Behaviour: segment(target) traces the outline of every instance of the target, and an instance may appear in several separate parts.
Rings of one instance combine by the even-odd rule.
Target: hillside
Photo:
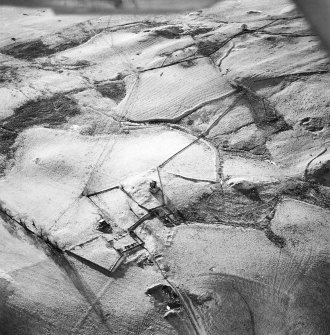
[[[0,313],[0,335],[82,334],[159,335],[252,335],[305,334],[326,335],[330,333],[330,93],[329,60],[318,39],[301,14],[288,1],[225,0],[210,9],[171,16],[130,15],[96,17],[68,16],[58,17],[40,10],[36,20],[34,10],[15,9],[6,23],[7,30],[2,32],[0,47]]]

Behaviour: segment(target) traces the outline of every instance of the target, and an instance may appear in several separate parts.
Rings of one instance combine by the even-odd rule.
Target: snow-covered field
[[[56,15],[49,9],[0,7],[0,19],[4,26],[0,35],[0,335],[37,335],[52,334],[189,335],[229,334],[233,335],[330,334],[330,266],[329,251],[330,217],[329,146],[330,142],[329,99],[329,60],[318,39],[298,11],[287,1],[225,0],[210,9],[166,16],[123,14],[99,17],[94,15]]]

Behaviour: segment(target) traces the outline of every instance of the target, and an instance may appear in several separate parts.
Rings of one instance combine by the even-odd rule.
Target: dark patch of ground
[[[20,42],[11,44],[4,47],[0,48],[0,53],[2,53],[17,58],[27,60],[32,60],[39,57],[43,57],[51,55],[56,53],[76,46],[87,41],[91,36],[86,36],[84,40],[78,41],[69,41],[58,46],[54,48],[52,48],[44,44],[42,40],[37,40],[25,42]]]
[[[312,171],[307,171],[306,178],[306,179],[315,184],[322,185],[327,186],[325,187],[330,187],[330,160],[328,160],[318,165],[317,169],[312,169]]]
[[[188,61],[181,62],[180,61],[179,66],[186,68],[188,68],[196,65],[196,62],[193,60],[186,60]]]
[[[301,126],[308,131],[313,132],[317,132],[323,130],[325,126],[326,121],[322,118],[316,117],[308,117],[302,119],[299,124]],[[330,123],[328,119],[328,124]]]
[[[222,43],[222,42],[217,41],[203,40],[201,41],[199,41],[197,45],[199,54],[204,55],[202,56],[208,57],[217,51],[221,47]]]
[[[7,160],[12,158],[14,154],[12,146],[20,132],[30,127],[43,125],[47,127],[58,126],[66,122],[68,118],[78,115],[80,112],[78,105],[74,100],[63,94],[57,94],[52,97],[28,102],[22,106],[16,109],[13,115],[3,120],[0,126],[0,154],[5,155]]]
[[[314,182],[307,182],[295,179],[291,179],[283,181],[283,182],[275,187],[274,193],[282,195],[302,201],[325,208],[330,209],[330,188],[319,184]]]
[[[0,85],[1,83],[10,82],[17,78],[16,70],[15,68],[7,66],[0,66]]]
[[[115,80],[117,81],[113,81],[106,83],[97,85],[96,88],[102,95],[103,96],[111,99],[118,103],[126,96],[126,88],[125,84],[123,80]]]
[[[147,289],[146,294],[154,299],[154,302],[157,308],[162,310],[164,313],[166,310],[166,306],[170,307],[171,309],[182,308],[180,300],[178,296],[170,286],[161,284],[159,284]]]
[[[265,98],[257,94],[253,91],[246,88],[242,88],[245,92],[245,98],[246,104],[249,108],[252,114],[255,123],[258,127],[263,129],[267,131],[271,135],[279,132],[288,130],[292,128],[276,110],[274,106]]]
[[[80,113],[77,103],[74,100],[63,94],[57,94],[50,98],[41,99],[34,101],[30,101],[15,110],[15,114],[3,120],[2,126],[9,130],[19,132],[29,127],[37,125],[43,125],[56,126],[64,123],[67,119]]]
[[[33,330],[36,324],[41,321],[41,317],[36,316],[35,313],[32,313],[26,309],[18,310],[16,308],[12,308],[10,303],[6,303],[5,300],[3,310],[1,314],[0,327],[1,331],[1,335],[22,334],[33,335]],[[9,300],[6,296],[7,295],[2,295],[2,299]]]
[[[179,208],[186,222],[197,222],[209,224],[218,224],[257,229],[264,230],[268,238],[279,247],[283,247],[285,242],[270,231],[270,213],[274,214],[274,209],[281,198],[285,197],[294,199],[322,207],[323,208],[330,208],[330,188],[320,185],[294,179],[276,182],[272,184],[260,185],[255,189],[253,194],[249,193],[245,194],[225,185],[217,187],[213,193],[207,193],[203,195],[192,204],[185,208]]]
[[[155,36],[159,36],[164,37],[170,39],[180,38],[181,35],[184,34],[184,31],[182,27],[173,25],[174,26],[170,26],[160,27],[152,31],[152,32]]]
[[[29,60],[39,57],[49,55],[53,53],[53,51],[40,40],[34,40],[36,41],[22,42],[14,43],[4,47],[0,49],[1,53],[16,57],[17,58]]]
[[[196,28],[191,32],[190,33],[191,36],[194,37],[198,35],[204,34],[209,32],[213,30],[213,28],[209,27],[200,27]]]
[[[204,222],[210,224],[221,224],[233,226],[249,227],[251,228],[262,229],[264,224],[264,219],[276,204],[276,198],[271,194],[261,194],[256,197],[247,196],[229,187],[223,189],[219,186],[211,195],[209,194],[202,195],[195,203],[188,207],[183,209],[180,209],[186,220],[192,222]]]
[[[246,79],[241,82],[235,82],[234,84],[240,91],[244,93],[243,100],[244,105],[249,108],[254,121],[257,127],[265,132],[267,138],[276,133],[292,129],[292,126],[287,123],[284,118],[276,109],[274,105],[270,102],[268,98],[258,93],[259,89],[267,87],[270,91],[277,87],[285,88],[288,84],[285,78],[268,78],[255,82],[251,79]]]
[[[257,143],[260,141],[256,138],[250,138],[246,139],[234,144],[230,144],[230,138],[235,136],[235,134],[230,135],[223,135],[217,136],[211,139],[213,144],[221,151],[227,152],[235,156],[250,157],[260,159],[260,157],[266,158],[270,158],[270,154],[265,144],[266,142],[265,138],[263,138],[262,143]]]
[[[5,155],[7,155],[7,158],[11,158],[11,155],[9,155],[9,149],[13,144],[14,143],[17,136],[17,134],[16,132],[5,130],[7,129],[0,128],[0,154]]]
[[[285,247],[286,243],[285,239],[282,237],[277,235],[272,231],[270,227],[268,227],[264,230],[267,238],[278,247],[281,248]]]

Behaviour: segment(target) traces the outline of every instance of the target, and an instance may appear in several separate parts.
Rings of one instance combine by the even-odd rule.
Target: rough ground
[[[83,334],[158,335],[265,335],[326,335],[330,333],[330,88],[329,60],[318,39],[291,3],[285,1],[225,0],[211,9],[174,16],[133,16],[91,18],[69,17],[55,25],[56,18],[39,13],[39,20],[15,11],[0,42],[0,335]],[[105,219],[106,226],[99,225],[100,219]],[[156,187],[150,188],[151,181],[156,181]]]

